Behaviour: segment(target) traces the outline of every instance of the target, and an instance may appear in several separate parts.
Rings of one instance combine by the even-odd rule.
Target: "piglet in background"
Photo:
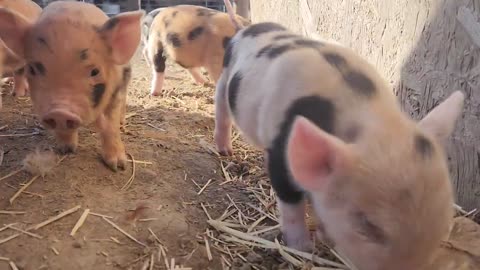
[[[143,53],[152,69],[152,84],[150,94],[155,96],[161,93],[163,86],[165,75],[167,56],[188,71],[195,82],[201,85],[207,83],[207,79],[201,74],[200,68],[204,67],[215,84],[221,74],[225,46],[236,31],[230,22],[228,14],[211,9],[192,5],[178,5],[152,11],[145,19],[144,28],[149,26],[149,31],[143,34],[146,44]],[[236,15],[236,19],[246,24],[250,24],[248,20]]]
[[[14,53],[26,59],[27,65],[26,71],[34,110],[45,127],[56,135],[60,151],[65,153],[75,151],[78,144],[78,127],[95,124],[99,131],[102,143],[102,156],[104,161],[111,169],[124,168],[126,161],[125,148],[120,135],[120,127],[125,118],[127,88],[131,75],[130,60],[139,45],[141,36],[141,21],[145,11],[124,12],[110,18],[101,10],[92,4],[73,1],[55,1],[46,6],[37,21],[32,22],[17,12],[9,9],[0,8],[0,37]]]
[[[5,45],[1,38],[0,41],[0,76],[4,81],[13,75],[14,87],[14,94],[17,96],[23,96],[27,93],[28,85],[25,75],[25,61],[22,56],[16,54]],[[0,8],[5,8],[16,12],[22,16],[26,21],[32,22],[36,20],[42,11],[41,7],[31,0],[0,0]],[[2,107],[2,98],[0,93],[0,110]],[[4,37],[7,39],[10,37]]]
[[[457,90],[417,123],[402,112],[390,86],[371,65],[352,50],[336,43],[309,39],[291,32],[281,25],[267,21],[244,28],[234,19],[230,4],[226,1],[232,20],[238,31],[226,47],[223,71],[216,87],[215,140],[219,151],[225,155],[232,154],[231,131],[233,121],[249,142],[264,151],[268,172],[277,197],[284,242],[289,246],[302,250],[312,250],[312,243],[305,221],[305,205],[307,197],[311,199],[317,221],[317,236],[336,250],[358,270],[384,270],[429,269],[429,264],[441,241],[447,239],[454,214],[454,200],[444,146],[463,108],[464,95]]]

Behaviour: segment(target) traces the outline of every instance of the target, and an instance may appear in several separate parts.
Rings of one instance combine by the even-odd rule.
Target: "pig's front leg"
[[[277,202],[280,214],[280,218],[281,230],[283,234],[283,238],[287,245],[288,246],[296,249],[302,251],[311,251],[313,248],[313,243],[312,243],[305,219],[305,201],[303,200],[300,202],[295,204],[283,202],[282,200],[277,197]]]
[[[208,82],[206,78],[202,75],[200,69],[197,67],[193,68],[189,68],[188,71],[190,74],[195,83],[199,85],[203,85],[207,83]]]
[[[102,146],[102,158],[106,165],[114,171],[118,171],[118,168],[125,169],[127,159],[125,151],[125,147],[121,139],[120,132],[120,124],[122,116],[122,106],[121,99],[112,100],[113,106],[110,108],[97,119],[97,127],[99,127]]]
[[[231,137],[232,121],[228,107],[227,100],[227,92],[224,76],[222,76],[217,84],[215,96],[215,124],[214,139],[218,150],[221,155],[233,155],[233,149],[231,141]]]
[[[28,85],[27,80],[25,74],[25,67],[22,67],[14,72],[14,95],[18,97],[24,96],[27,94],[28,90]]]

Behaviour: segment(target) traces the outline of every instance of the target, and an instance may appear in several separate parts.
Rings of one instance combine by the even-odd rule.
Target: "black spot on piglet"
[[[417,134],[415,137],[415,148],[418,153],[424,158],[427,158],[431,156],[433,152],[433,147],[430,141],[425,137],[423,135]]]
[[[199,36],[203,33],[204,29],[202,26],[198,26],[188,33],[188,40],[192,41],[199,37]]]
[[[40,62],[37,62],[33,63],[33,64],[40,75],[43,75],[41,76],[45,75],[46,71],[44,66]]]
[[[264,23],[259,23],[252,25],[245,29],[243,33],[243,37],[255,37],[261,34],[266,33],[277,31],[282,31],[287,30],[286,28],[279,24],[270,22],[262,22]]]
[[[298,99],[292,103],[284,116],[284,119],[280,126],[279,132],[268,149],[268,162],[267,166],[272,185],[280,200],[287,203],[299,203],[303,197],[303,192],[294,185],[287,166],[286,155],[286,150],[287,140],[296,116],[302,116],[308,119],[324,131],[331,134],[334,130],[335,116],[335,109],[334,105],[330,100],[317,96],[307,96]]]
[[[225,37],[224,36],[222,43],[224,49],[226,49],[226,48],[229,43],[231,39],[231,37],[227,37],[229,36]]]
[[[99,105],[106,88],[106,86],[104,83],[100,83],[95,85],[94,85],[92,94],[93,106],[96,107]]]
[[[181,47],[181,43],[179,35],[176,33],[168,33],[166,37],[167,38],[167,42],[171,44],[173,47],[177,48]]]
[[[236,72],[233,76],[229,83],[228,92],[228,100],[230,108],[233,113],[235,113],[236,109],[238,92],[240,87],[240,83],[243,77],[241,73],[240,72]]]

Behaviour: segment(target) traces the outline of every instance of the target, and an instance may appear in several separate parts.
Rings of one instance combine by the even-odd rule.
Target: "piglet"
[[[131,74],[130,60],[139,45],[141,36],[141,20],[145,13],[144,11],[125,12],[110,18],[101,10],[92,4],[73,1],[56,1],[45,7],[37,21],[31,22],[16,11],[0,8],[0,37],[14,53],[26,59],[27,65],[27,76],[34,110],[45,127],[55,133],[61,152],[74,152],[78,144],[78,127],[94,124],[98,127],[102,143],[102,156],[104,161],[111,169],[124,168],[126,161],[125,149],[120,134],[120,126],[124,120],[125,112],[127,89]]]
[[[336,43],[309,39],[291,32],[281,25],[269,22],[258,23],[242,29],[233,19],[239,30],[227,45],[224,60],[224,69],[217,84],[215,102],[215,140],[219,151],[225,155],[232,154],[231,131],[233,122],[252,145],[264,151],[269,176],[277,198],[284,241],[288,246],[302,250],[311,250],[313,245],[305,222],[305,202],[310,197],[317,221],[317,237],[334,248],[358,270],[386,270],[427,269],[431,259],[441,241],[447,239],[454,214],[452,189],[444,146],[463,108],[464,95],[457,90],[419,122],[415,122],[402,112],[390,86],[371,65],[352,50]]]
[[[3,41],[0,38],[0,78],[9,77],[13,75],[14,87],[14,94],[17,96],[23,96],[26,94],[28,86],[25,74],[25,63],[24,59],[7,48]],[[41,7],[31,0],[0,0],[0,8],[5,8],[14,11],[23,16],[25,20],[32,22],[37,19],[42,10]],[[0,110],[2,106],[1,94],[0,97]]]
[[[167,56],[184,68],[188,70],[192,78],[196,83],[201,85],[207,83],[207,79],[201,74],[200,69],[202,66],[206,69],[215,84],[222,70],[223,57],[225,45],[226,45],[235,31],[229,20],[229,16],[226,13],[203,7],[191,5],[178,5],[157,10],[152,11],[150,16],[147,16],[145,25],[150,24],[149,32],[143,36],[147,37],[144,52],[145,57],[152,68],[152,82],[150,94],[155,96],[160,94],[162,90],[166,65]],[[244,18],[239,16],[235,16],[240,21],[249,25],[249,21]]]

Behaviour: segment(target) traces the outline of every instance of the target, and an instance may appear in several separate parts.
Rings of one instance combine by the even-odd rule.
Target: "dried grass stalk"
[[[70,236],[74,236],[78,230],[83,224],[88,216],[90,209],[85,209],[81,216],[77,222],[74,226],[70,234]]]

